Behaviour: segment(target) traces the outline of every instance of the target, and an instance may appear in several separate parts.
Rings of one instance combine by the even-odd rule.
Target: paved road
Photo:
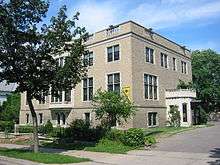
[[[197,129],[190,131],[184,132],[168,138],[161,140],[163,141],[157,144],[157,148],[155,148],[155,150],[160,151],[182,152],[204,153],[208,153],[217,155],[218,153],[220,156],[220,122],[216,122],[218,123],[215,123],[215,126]]]
[[[212,127],[198,129],[176,135],[163,140],[161,143],[159,143],[157,148],[151,151],[137,150],[128,152],[128,154],[120,155],[122,154],[113,154],[92,152],[82,151],[60,151],[58,153],[74,156],[89,158],[93,161],[78,164],[83,165],[220,165],[220,123],[216,123],[216,125]],[[29,165],[27,161],[18,160],[16,161],[10,158],[0,157],[0,165]],[[0,146],[5,147],[12,148],[16,147],[18,148],[23,146],[13,145],[4,145],[0,144]],[[58,152],[58,151],[53,150],[53,152]],[[34,162],[33,165],[37,165]]]

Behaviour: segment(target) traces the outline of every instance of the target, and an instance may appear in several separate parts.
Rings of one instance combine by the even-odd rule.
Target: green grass
[[[13,149],[0,148],[0,154],[1,156],[5,156],[15,158],[28,160],[41,163],[52,164],[56,164],[73,163],[77,163],[82,162],[89,161],[89,159],[74,157],[65,155],[49,153],[45,153],[41,152],[37,153],[34,153],[30,151],[25,150]]]
[[[106,139],[104,139],[102,140],[93,147],[86,147],[85,149],[86,151],[101,152],[113,153],[120,154],[125,154],[129,151],[134,149],[136,148],[132,147],[126,146],[120,142],[108,140]]]

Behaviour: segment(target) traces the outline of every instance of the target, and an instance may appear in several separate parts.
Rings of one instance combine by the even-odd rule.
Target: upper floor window
[[[84,54],[84,65],[87,66],[92,66],[93,64],[93,52],[86,52],[88,53]]]
[[[108,86],[108,91],[114,91],[118,93],[120,93],[120,73],[115,73],[113,74],[108,74],[108,78],[107,76],[108,80],[108,81],[107,88]]]
[[[160,57],[161,61],[161,66],[165,68],[168,68],[168,56],[166,55],[167,54],[161,53]]]
[[[42,124],[43,122],[43,113],[39,113],[39,124]]]
[[[152,63],[153,65],[154,61],[154,50],[150,48],[146,47],[146,62]]]
[[[45,104],[46,100],[46,96],[45,93],[41,92],[40,101],[39,99],[39,104]]]
[[[173,62],[172,60],[173,66],[172,70],[173,69],[175,72],[177,70],[176,65],[176,58],[173,57]]]
[[[144,89],[145,99],[150,99],[157,100],[158,96],[157,97],[158,93],[158,90],[157,77],[152,75],[146,74],[144,74]]]
[[[181,61],[181,71],[182,73],[187,74],[187,63],[183,61]]]
[[[53,102],[58,103],[62,102],[63,96],[62,95],[62,91],[53,91],[52,89],[51,100],[52,104]]]
[[[64,99],[66,102],[71,102],[71,90],[66,90],[65,92]]]
[[[83,101],[87,101],[92,100],[93,94],[93,78],[86,78],[84,79],[83,80]]]
[[[120,58],[119,45],[115,45],[115,46],[108,47],[107,50],[107,55],[108,57],[107,58],[108,62],[119,60]]]

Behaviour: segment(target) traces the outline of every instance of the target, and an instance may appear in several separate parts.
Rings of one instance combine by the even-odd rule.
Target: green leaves
[[[114,126],[118,121],[119,123],[123,120],[122,119],[126,121],[130,117],[134,114],[136,110],[134,107],[132,102],[122,93],[121,95],[117,93],[109,91],[102,91],[99,89],[93,98],[93,104],[95,111],[97,119],[102,120],[106,120],[107,124],[111,126]]]
[[[192,54],[192,66],[193,70],[192,71],[193,77],[193,81],[195,85],[197,92],[198,99],[200,99],[204,105],[207,112],[209,112],[219,110],[220,104],[220,55],[210,49],[202,51],[194,51]]]

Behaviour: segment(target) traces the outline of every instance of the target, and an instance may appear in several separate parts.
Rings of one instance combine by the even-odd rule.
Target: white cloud
[[[161,0],[160,2],[149,4],[151,3],[144,3],[140,4],[135,8],[130,11],[128,15],[130,18],[134,18],[134,19],[142,24],[158,29],[159,29],[176,26],[180,25],[184,23],[189,23],[193,21],[204,20],[211,17],[220,16],[220,1],[200,1],[196,0],[194,1],[178,0],[180,1],[174,0]]]
[[[114,25],[112,24],[120,23],[119,20],[120,19],[117,14],[119,7],[115,6],[111,1],[98,2],[87,0],[88,1],[83,1],[83,3],[78,5],[75,10],[74,10],[69,14],[72,15],[77,11],[81,12],[80,13],[79,19],[80,19],[79,23],[84,26],[86,27],[86,28],[89,32],[93,32],[104,29],[105,28],[109,25]]]

